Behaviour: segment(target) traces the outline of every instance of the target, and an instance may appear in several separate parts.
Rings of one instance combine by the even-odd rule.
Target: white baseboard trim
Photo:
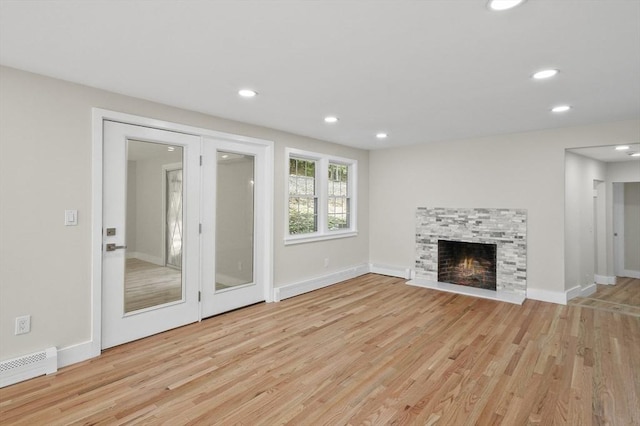
[[[593,283],[581,288],[580,295],[578,296],[583,297],[587,297],[595,293],[597,289],[597,283]]]
[[[58,368],[60,368],[90,359],[100,355],[100,349],[96,353],[91,340],[81,343],[62,348],[58,352]]]
[[[570,289],[565,292],[566,296],[566,299],[564,305],[567,301],[577,297],[581,296],[582,291],[582,287],[578,285]]]
[[[565,305],[567,304],[567,292],[562,292],[545,290],[541,289],[531,288],[527,288],[526,292],[528,300],[529,299]]]
[[[597,275],[598,274],[594,275],[594,281],[596,284],[609,285],[615,285],[616,283],[616,276],[609,276]]]
[[[411,269],[392,266],[382,265],[370,263],[369,266],[369,272],[378,274],[383,275],[391,276],[406,279],[412,279],[412,273]]]
[[[133,258],[137,259],[157,265],[162,266],[164,266],[164,262],[162,258],[160,257],[150,255],[145,253],[139,252],[128,252],[126,255],[127,258]]]
[[[620,275],[624,277],[634,278],[636,279],[640,279],[640,271],[628,270],[623,270],[621,274]]]
[[[369,264],[361,264],[318,277],[309,279],[279,287],[274,288],[273,300],[276,302],[292,297],[325,287],[353,278],[363,275],[369,272]]]

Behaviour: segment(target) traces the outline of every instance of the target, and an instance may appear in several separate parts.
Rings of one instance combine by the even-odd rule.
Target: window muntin
[[[330,162],[328,168],[328,230],[331,231],[346,229],[350,229],[350,211],[349,207],[350,203],[349,190],[349,166],[344,164],[338,164]]]
[[[286,177],[287,213],[285,219],[285,243],[289,244],[353,236],[357,235],[356,216],[357,161],[348,159],[288,148],[285,151],[289,170]]]
[[[313,233],[318,231],[318,199],[316,193],[316,161],[298,158],[289,158],[289,201],[288,205],[289,217],[289,235]]]

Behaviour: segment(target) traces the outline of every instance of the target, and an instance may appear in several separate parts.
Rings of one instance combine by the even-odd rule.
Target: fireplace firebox
[[[496,291],[496,256],[497,248],[496,244],[475,243],[458,241],[442,240],[438,240],[438,281],[455,284]]]

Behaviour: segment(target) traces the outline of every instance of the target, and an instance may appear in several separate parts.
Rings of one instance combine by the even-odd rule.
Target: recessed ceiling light
[[[544,79],[552,77],[558,74],[559,71],[556,69],[545,69],[534,73],[532,77],[535,79]]]
[[[381,132],[376,134],[376,138],[380,139],[384,139],[388,137],[388,134],[383,132]]]
[[[630,156],[635,157],[640,157],[640,152],[637,152],[629,154]]]
[[[338,118],[334,116],[328,116],[324,118],[324,121],[327,123],[336,123],[338,120]]]
[[[169,146],[168,148],[167,146],[167,151],[171,152],[175,151],[175,148],[173,146]]]
[[[567,105],[561,105],[552,108],[551,111],[556,113],[565,112],[571,109],[571,106]]]
[[[224,154],[220,157],[223,159],[226,159],[230,157],[228,156],[230,155]]]
[[[251,89],[242,89],[238,91],[238,94],[243,97],[248,98],[255,97],[257,94],[257,92]]]
[[[488,3],[488,9],[495,11],[502,11],[510,9],[522,4],[526,0],[490,0]]]
[[[631,148],[627,145],[619,145],[621,146],[617,146],[616,145],[615,150],[621,151],[628,150]]]

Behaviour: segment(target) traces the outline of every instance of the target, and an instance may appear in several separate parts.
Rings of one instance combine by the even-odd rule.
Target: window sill
[[[307,234],[303,235],[289,236],[285,237],[284,242],[285,245],[290,245],[307,243],[312,242],[329,240],[352,237],[359,235],[357,230],[355,231],[334,231],[330,233],[320,234],[313,234],[311,235]]]

